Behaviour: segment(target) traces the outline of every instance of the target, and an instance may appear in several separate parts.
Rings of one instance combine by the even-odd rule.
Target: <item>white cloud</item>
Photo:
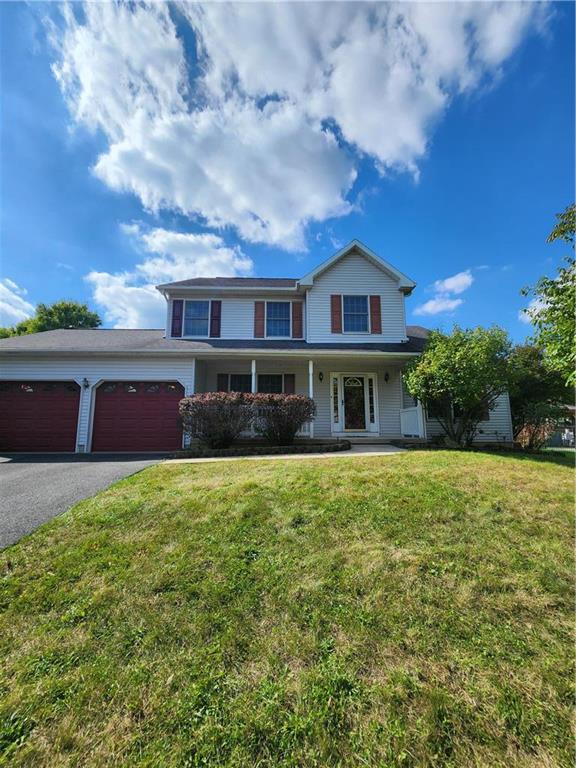
[[[545,304],[540,298],[534,298],[529,303],[527,308],[523,309],[518,312],[518,319],[525,324],[532,324],[533,318],[541,312],[545,305]]]
[[[471,270],[467,269],[454,275],[434,282],[432,286],[435,296],[423,304],[415,308],[414,315],[433,315],[445,312],[452,312],[463,304],[463,300],[451,298],[454,295],[459,295],[468,289],[474,281]]]
[[[35,314],[35,307],[23,297],[27,296],[27,291],[8,278],[0,279],[0,326],[11,326]]]
[[[463,303],[463,299],[451,299],[446,296],[438,296],[415,308],[414,315],[433,315],[441,313],[454,311],[457,308]]]
[[[228,247],[220,237],[212,234],[198,234],[182,233],[159,228],[145,230],[138,224],[122,225],[123,230],[146,256],[131,272],[115,273],[92,271],[85,278],[92,287],[94,300],[104,312],[105,320],[118,328],[164,327],[165,321],[166,301],[155,288],[156,284],[202,276],[229,276],[250,274],[253,267],[252,261],[244,255],[239,247]]]
[[[460,294],[469,288],[472,284],[474,280],[470,270],[467,270],[456,274],[442,280],[437,280],[433,285],[435,292],[443,294]]]
[[[343,3],[195,4],[179,3],[178,24],[191,27],[178,30],[166,4],[87,3],[81,10],[68,5],[62,24],[51,27],[58,58],[53,68],[74,120],[104,134],[108,145],[95,163],[95,173],[113,189],[132,192],[151,210],[172,209],[214,227],[232,226],[248,241],[269,243],[296,250],[304,248],[307,224],[346,214],[352,209],[349,197],[355,178],[355,165],[360,157],[368,154],[382,173],[392,169],[417,175],[419,162],[427,151],[433,129],[454,96],[496,78],[531,26],[538,26],[545,14],[537,3]],[[196,50],[187,61],[183,41],[195,38]]]

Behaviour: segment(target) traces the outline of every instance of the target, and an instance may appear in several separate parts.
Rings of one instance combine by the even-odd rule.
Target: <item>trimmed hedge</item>
[[[212,448],[227,448],[238,438],[241,433],[249,429],[252,423],[253,413],[252,405],[245,394],[229,392],[213,392],[209,393],[197,394],[182,399],[179,404],[179,410],[185,433]]]
[[[184,430],[187,435],[214,449],[229,448],[241,434],[252,427],[267,442],[273,445],[291,445],[300,429],[315,418],[316,407],[313,399],[302,395],[223,392],[212,392],[189,396],[180,401],[179,408]]]
[[[351,444],[347,439],[336,442],[324,444],[320,443],[307,443],[285,446],[239,445],[221,449],[212,449],[200,446],[194,448],[183,450],[173,454],[173,458],[213,458],[261,456],[289,454],[306,454],[336,452],[345,451],[351,449]]]

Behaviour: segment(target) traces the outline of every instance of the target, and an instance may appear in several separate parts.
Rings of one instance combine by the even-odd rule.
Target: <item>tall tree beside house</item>
[[[511,345],[506,332],[498,327],[467,329],[462,329],[456,326],[450,335],[437,330],[430,334],[426,348],[420,357],[409,364],[405,376],[406,386],[411,395],[421,401],[427,410],[429,417],[436,418],[443,430],[448,444],[454,446],[470,446],[477,432],[479,423],[487,418],[498,397],[507,390],[510,382],[509,356]]]
[[[565,266],[560,266],[556,278],[542,277],[533,288],[523,289],[523,295],[533,295],[532,306],[525,310],[535,328],[533,340],[536,345],[544,350],[546,365],[552,370],[560,372],[568,384],[576,384],[576,263],[573,256],[567,256],[565,260]],[[576,224],[576,205],[572,204],[562,213],[557,215],[558,222],[548,238],[548,242],[559,240],[567,242],[574,251]]]
[[[90,310],[87,305],[76,301],[62,300],[50,305],[41,303],[37,305],[35,315],[31,318],[22,321],[12,328],[0,328],[0,338],[23,335],[44,331],[60,329],[87,329],[100,327],[102,321],[98,314]]]
[[[546,364],[543,351],[532,345],[517,345],[510,354],[511,382],[509,393],[513,427],[514,439],[522,444],[525,448],[532,449],[541,447],[554,430],[565,412],[565,404],[570,402],[572,395],[559,371],[550,369]]]

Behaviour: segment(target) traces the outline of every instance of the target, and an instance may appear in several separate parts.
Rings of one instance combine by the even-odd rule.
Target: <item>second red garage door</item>
[[[93,424],[92,451],[155,451],[176,450],[182,447],[182,429],[178,409],[179,402],[184,396],[183,386],[176,382],[104,382],[97,388]]]

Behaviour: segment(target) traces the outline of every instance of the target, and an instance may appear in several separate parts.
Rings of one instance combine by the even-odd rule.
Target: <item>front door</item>
[[[365,380],[364,376],[355,376],[343,376],[343,383],[344,419],[344,426],[345,430],[359,431],[367,429],[366,420],[366,411]]]

